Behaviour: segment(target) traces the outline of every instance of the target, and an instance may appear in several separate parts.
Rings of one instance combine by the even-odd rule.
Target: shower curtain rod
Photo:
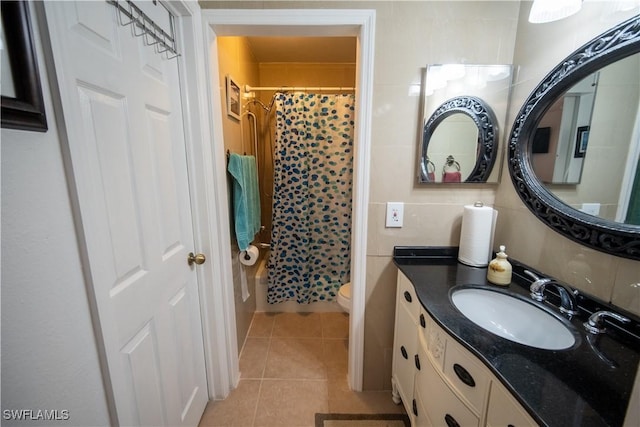
[[[249,93],[253,91],[309,91],[313,90],[320,91],[342,91],[340,90],[352,91],[356,89],[353,87],[289,87],[285,86],[273,87],[258,87],[247,85],[244,86],[245,93]]]

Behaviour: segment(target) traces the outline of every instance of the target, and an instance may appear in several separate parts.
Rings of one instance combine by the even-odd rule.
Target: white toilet
[[[350,312],[351,300],[351,284],[350,282],[343,285],[339,288],[339,292],[337,297],[337,301],[344,311],[348,313]]]

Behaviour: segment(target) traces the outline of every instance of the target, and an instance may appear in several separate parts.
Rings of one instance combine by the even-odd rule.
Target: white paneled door
[[[145,44],[145,36],[136,37],[131,26],[121,26],[115,7],[104,1],[80,1],[76,2],[46,2],[45,7],[63,108],[73,180],[76,192],[86,256],[86,275],[95,311],[99,345],[103,347],[107,369],[106,384],[112,391],[119,425],[196,426],[202,414],[207,398],[201,318],[195,268],[187,263],[188,253],[198,251],[194,247],[177,58],[168,60]],[[168,26],[168,14],[161,3],[139,2],[160,25]]]

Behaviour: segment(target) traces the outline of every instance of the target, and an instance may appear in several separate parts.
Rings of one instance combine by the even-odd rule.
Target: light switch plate
[[[397,227],[403,227],[403,220],[404,202],[387,202],[386,217],[386,228]]]

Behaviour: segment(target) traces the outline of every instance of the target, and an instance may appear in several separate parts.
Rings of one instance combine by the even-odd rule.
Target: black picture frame
[[[227,75],[226,78],[226,95],[227,115],[237,120],[240,120],[241,98],[241,93],[240,86],[231,76]]]
[[[577,128],[576,142],[575,147],[574,154],[574,158],[583,158],[585,155],[588,143],[589,133],[589,126],[582,126]]]
[[[48,129],[34,43],[31,21],[28,8],[29,2],[1,0],[0,4],[3,28],[12,76],[18,76],[13,78],[15,97],[1,95],[1,126],[5,128],[44,132]]]

